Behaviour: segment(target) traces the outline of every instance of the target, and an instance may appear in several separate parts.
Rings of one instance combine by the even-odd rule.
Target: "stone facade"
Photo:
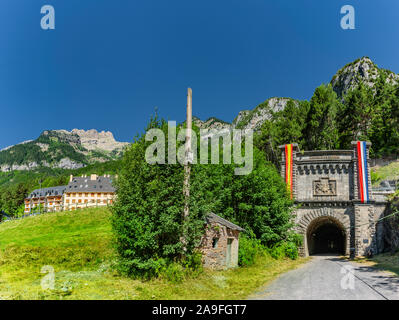
[[[236,225],[212,213],[208,215],[204,236],[201,241],[200,250],[203,256],[203,263],[204,267],[217,270],[235,267],[238,265],[239,233],[244,230]]]
[[[296,144],[293,145],[293,197],[298,206],[295,212],[296,231],[303,235],[303,245],[300,249],[300,254],[305,257],[312,253],[335,252],[352,256],[364,256],[370,252],[377,253],[383,251],[383,224],[378,221],[384,214],[387,204],[385,197],[373,197],[370,174],[370,166],[367,166],[369,197],[368,203],[361,203],[359,194],[358,179],[358,162],[355,141],[352,150],[307,151],[301,152]],[[285,178],[285,153],[282,151],[281,175]],[[367,142],[367,160],[369,160],[369,148],[371,144]]]

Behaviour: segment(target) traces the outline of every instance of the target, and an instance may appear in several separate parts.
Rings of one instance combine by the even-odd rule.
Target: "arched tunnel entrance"
[[[346,237],[346,232],[344,228],[340,222],[335,219],[331,217],[319,217],[311,222],[307,230],[307,239],[308,249],[309,255],[318,254],[328,253],[345,255]]]

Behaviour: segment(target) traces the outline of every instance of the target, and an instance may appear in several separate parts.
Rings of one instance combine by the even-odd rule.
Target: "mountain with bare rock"
[[[112,133],[103,131],[99,132],[96,129],[86,130],[73,129],[72,131],[62,130],[46,130],[36,139],[5,148],[0,151],[0,171],[7,172],[17,170],[30,170],[42,167],[69,169],[75,169],[80,168],[95,162],[103,162],[116,159],[122,155],[124,147],[128,145],[128,143],[116,141]]]

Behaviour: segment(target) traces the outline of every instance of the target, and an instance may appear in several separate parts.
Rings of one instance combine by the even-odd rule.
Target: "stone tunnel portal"
[[[319,217],[314,220],[309,226],[307,232],[307,239],[309,255],[329,253],[336,254],[340,254],[344,255],[346,250],[345,246],[346,242],[346,232],[344,228],[340,222],[331,217]]]

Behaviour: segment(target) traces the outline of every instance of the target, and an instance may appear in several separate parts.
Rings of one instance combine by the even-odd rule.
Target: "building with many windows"
[[[64,210],[74,210],[78,208],[105,206],[113,203],[115,194],[115,189],[112,184],[113,179],[110,175],[98,176],[95,173],[89,176],[75,177],[71,176],[69,184],[68,184],[64,193],[64,200],[63,202]]]
[[[70,180],[67,186],[60,186],[48,188],[37,189],[30,193],[28,197],[25,200],[25,213],[39,212],[50,212],[68,210],[75,210],[81,208],[105,206],[110,205],[113,203],[115,195],[115,189],[112,184],[113,179],[110,175],[98,176],[95,174],[88,176],[84,175],[80,177],[74,177],[71,175]]]
[[[45,212],[59,211],[62,210],[63,202],[63,197],[66,186],[58,186],[56,187],[37,189],[31,192],[25,200],[25,213],[29,213],[38,211]]]

